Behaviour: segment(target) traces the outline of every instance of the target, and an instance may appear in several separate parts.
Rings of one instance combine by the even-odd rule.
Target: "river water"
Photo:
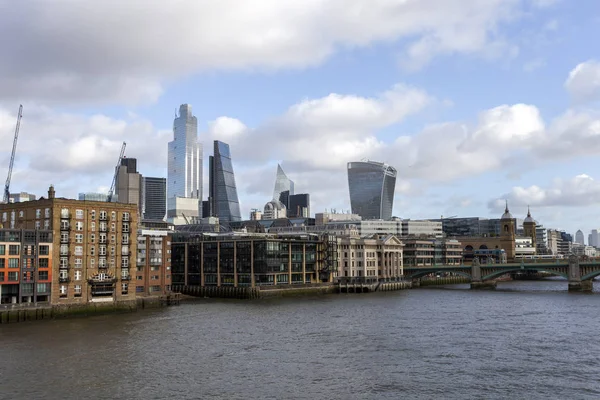
[[[470,291],[466,285],[366,294],[335,295],[303,298],[247,301],[203,299],[173,307],[127,314],[25,323],[0,326],[0,399],[407,399],[600,399],[600,294],[568,294],[566,281],[540,282],[501,282],[496,291]]]

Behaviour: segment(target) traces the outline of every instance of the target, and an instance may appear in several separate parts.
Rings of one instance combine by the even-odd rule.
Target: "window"
[[[38,262],[39,269],[40,268],[49,268],[49,260],[46,258],[40,258]]]
[[[68,271],[66,270],[59,270],[59,278],[62,279],[68,279]]]
[[[74,295],[78,297],[81,296],[82,292],[82,286],[80,285],[74,285]]]
[[[96,212],[95,210],[91,210],[90,215],[91,215],[91,219],[94,220],[96,217]]]
[[[68,255],[69,251],[69,246],[66,244],[61,244],[60,249],[60,255]]]
[[[69,233],[67,232],[61,232],[61,243],[68,243],[69,241]]]
[[[104,244],[107,242],[107,234],[105,233],[100,233],[99,236],[99,243]]]
[[[41,217],[41,209],[36,209],[36,219],[40,219]]]
[[[82,258],[76,258],[75,261],[75,268],[82,268],[83,261]]]
[[[8,272],[8,281],[11,282],[17,282],[18,280],[18,272]]]
[[[75,246],[75,255],[82,256],[83,254],[83,246]]]
[[[10,258],[9,261],[8,267],[11,268],[15,268],[15,269],[19,268],[19,265],[20,259],[16,258]]]
[[[76,212],[76,219],[83,219],[84,217],[84,211],[80,209],[77,209]]]
[[[159,276],[158,275],[154,275],[149,278],[152,280],[158,280],[159,278]]]
[[[106,220],[107,218],[107,212],[105,211],[100,211],[100,219],[102,220]]]
[[[59,291],[60,293],[60,297],[66,297],[67,295],[67,286],[65,285],[60,285]]]
[[[0,255],[5,255],[5,245],[0,245]]]
[[[99,255],[102,256],[106,256],[106,246],[99,246]]]
[[[50,222],[49,220],[45,220],[44,223],[44,229],[48,230],[50,226]]]
[[[143,293],[144,291],[144,287],[142,286],[136,286],[136,293]]]
[[[121,284],[122,288],[122,294],[124,294],[128,293],[128,283],[123,283]]]
[[[115,255],[115,247],[113,246],[111,246],[110,251],[110,256],[114,257]]]
[[[35,221],[35,229],[40,229],[41,226],[41,222],[39,221]]]
[[[69,210],[67,208],[63,208],[62,210],[61,208],[61,218],[69,218]]]
[[[91,234],[90,237],[90,241],[91,243],[95,243],[96,236],[95,234]]]
[[[68,258],[64,257],[61,257],[60,260],[59,267],[62,268],[68,268]]]
[[[114,244],[116,240],[116,239],[115,235],[111,235],[111,243]]]
[[[48,271],[39,271],[38,274],[38,279],[41,280],[47,280],[49,279],[49,275]]]
[[[77,221],[76,224],[76,230],[79,231],[83,231],[83,222],[81,221]]]
[[[9,245],[9,255],[19,255],[20,253],[19,245]]]
[[[5,211],[2,215],[2,221],[5,222],[7,221],[7,214]]]
[[[75,281],[79,281],[81,280],[82,272],[78,270],[76,270],[74,274],[74,279]]]
[[[50,284],[46,283],[38,283],[37,286],[37,292],[40,293],[49,292],[50,290]]]
[[[95,232],[96,226],[95,222],[91,222],[90,228],[93,232],[94,230]]]
[[[159,292],[160,290],[160,286],[156,285],[152,285],[154,286],[150,286],[150,292]]]
[[[83,243],[83,234],[77,234],[75,235],[76,243]]]
[[[90,249],[90,255],[93,256],[95,255],[95,246],[91,246]]]
[[[50,208],[46,208],[45,211],[45,218],[50,218]]]
[[[124,212],[123,215],[123,221],[129,221],[130,217],[130,213],[128,212]]]
[[[19,218],[23,218],[24,216],[24,211],[20,210],[19,213]]]
[[[122,243],[125,244],[129,244],[129,234],[126,234],[126,233],[122,235]]]
[[[116,213],[117,212],[113,211],[111,213],[111,219],[114,220],[116,219]]]
[[[111,223],[111,232],[115,232],[115,223],[113,223],[115,222]]]

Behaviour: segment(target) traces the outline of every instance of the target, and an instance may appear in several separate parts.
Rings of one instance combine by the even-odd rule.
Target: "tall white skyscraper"
[[[174,223],[182,223],[187,218],[199,216],[199,204],[202,198],[202,145],[198,142],[197,131],[197,118],[192,115],[191,105],[184,104],[179,107],[179,116],[175,117],[173,126],[174,140],[168,143],[168,167],[167,190],[167,221]]]

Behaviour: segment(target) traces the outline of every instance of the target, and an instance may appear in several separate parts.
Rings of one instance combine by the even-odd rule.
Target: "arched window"
[[[509,227],[508,225],[504,225],[504,232],[507,233],[509,232]]]

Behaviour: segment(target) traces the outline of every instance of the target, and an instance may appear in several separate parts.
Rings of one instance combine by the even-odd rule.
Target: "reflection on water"
[[[394,292],[248,301],[209,299],[153,311],[79,319],[35,322],[0,326],[1,351],[0,375],[2,379],[1,398],[126,399],[247,399],[251,398],[354,399],[463,399],[474,398],[497,399],[515,398],[534,399],[600,399],[600,346],[595,339],[600,327],[597,316],[600,295],[567,294],[567,281],[552,279],[544,281],[500,282],[496,291],[469,291],[465,285]]]

